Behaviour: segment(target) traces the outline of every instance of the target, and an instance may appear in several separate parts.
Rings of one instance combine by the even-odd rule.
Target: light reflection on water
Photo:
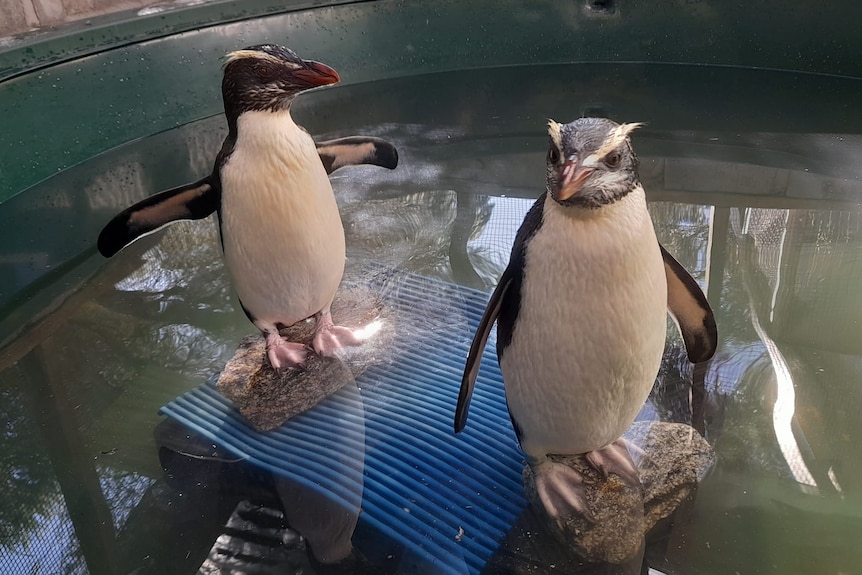
[[[862,445],[858,416],[862,310],[857,293],[862,267],[860,214],[852,203],[862,190],[856,158],[862,146],[857,135],[721,131],[683,132],[648,127],[634,138],[658,236],[704,287],[717,314],[721,344],[703,379],[703,401],[696,406],[700,428],[717,452],[717,464],[699,490],[690,522],[672,531],[672,543],[650,566],[690,573],[762,572],[851,572],[862,560],[858,546]],[[179,522],[210,521],[195,549],[177,542],[166,546],[164,563],[186,553],[186,568],[199,566],[220,520],[196,508],[185,518],[171,511],[151,430],[160,422],[157,408],[211,376],[231,356],[240,337],[254,331],[236,305],[222,264],[215,225],[207,221],[174,225],[157,240],[137,246],[106,266],[94,258],[83,260],[80,268],[102,268],[77,291],[85,295],[45,316],[45,324],[20,336],[1,356],[0,391],[4,394],[0,461],[7,503],[0,512],[0,564],[13,573],[35,561],[33,553],[48,536],[74,572],[81,569],[78,535],[68,527],[95,512],[86,505],[66,511],[60,496],[102,499],[114,525],[94,529],[89,541],[115,540],[112,563],[156,569],[162,560],[139,557],[140,538],[152,532],[139,526],[164,521],[164,540]],[[545,140],[538,119],[527,134],[475,137],[469,131],[413,122],[378,124],[361,131],[387,137],[400,146],[401,166],[393,173],[363,166],[333,175],[348,239],[348,277],[361,277],[371,262],[490,291],[506,264],[516,229],[542,185]],[[101,207],[99,220],[142,195],[171,184],[142,158],[168,141],[194,158],[219,143],[221,119],[215,118],[137,143],[126,152],[129,174],[96,160],[96,174],[69,174],[70,186],[89,180],[87,205]],[[690,367],[670,344],[657,387],[641,417],[690,422]],[[54,479],[59,447],[50,444],[62,435],[71,454],[65,461],[87,469]],[[40,252],[33,244],[28,259],[4,258],[27,279]],[[430,321],[398,333],[407,339],[440,326]],[[112,181],[128,184],[120,200],[106,201]],[[76,473],[96,481],[69,494]]]

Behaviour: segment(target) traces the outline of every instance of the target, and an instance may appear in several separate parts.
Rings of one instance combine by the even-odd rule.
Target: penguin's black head
[[[550,144],[547,159],[547,192],[560,205],[596,208],[613,203],[625,196],[638,185],[637,158],[632,148],[628,134],[641,124],[618,124],[605,118],[582,118],[565,125],[550,120],[548,126]]]
[[[236,115],[246,111],[261,110],[274,111],[287,108],[297,94],[311,88],[335,83],[339,81],[339,75],[330,67],[318,62],[301,59],[291,50],[281,46],[267,44],[254,46],[229,53],[226,57],[222,90],[226,113]]]

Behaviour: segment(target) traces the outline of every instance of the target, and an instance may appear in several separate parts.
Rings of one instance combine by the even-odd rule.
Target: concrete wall
[[[162,0],[0,0],[0,37],[13,35],[49,26],[56,26],[71,21],[122,10],[134,9],[161,1]]]

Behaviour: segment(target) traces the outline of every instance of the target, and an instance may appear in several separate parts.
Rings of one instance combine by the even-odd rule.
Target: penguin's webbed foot
[[[582,516],[593,522],[595,516],[590,512],[587,500],[585,487],[589,482],[579,471],[563,463],[544,458],[540,462],[531,464],[537,494],[545,510],[554,521],[562,524],[563,518],[576,514]]]
[[[596,450],[591,451],[585,454],[586,459],[591,466],[602,474],[607,479],[609,473],[613,473],[617,475],[626,482],[632,485],[639,485],[640,482],[637,469],[623,439],[619,439],[604,447]]]
[[[267,356],[272,367],[277,370],[293,367],[298,367],[303,365],[306,359],[307,349],[303,344],[287,341],[277,333],[266,333],[266,346]]]
[[[361,345],[364,341],[354,331],[347,327],[334,325],[329,313],[318,313],[316,326],[312,344],[315,350],[320,356],[331,357],[335,355],[335,351],[345,346],[352,346]]]

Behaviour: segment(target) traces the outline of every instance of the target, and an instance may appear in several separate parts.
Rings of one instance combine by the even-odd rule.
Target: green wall
[[[857,25],[862,19],[862,3],[767,2],[745,4],[695,0],[621,1],[496,0],[401,2],[388,0],[340,4],[310,9],[314,2],[291,2],[279,5],[254,0],[212,3],[145,16],[122,14],[12,41],[0,53],[0,106],[3,136],[0,140],[0,202],[68,167],[128,141],[222,112],[219,95],[220,57],[229,50],[267,41],[286,44],[305,57],[322,60],[338,69],[345,84],[437,71],[535,63],[597,62],[669,62],[788,69],[804,72],[862,77],[862,43],[857,38]],[[817,102],[800,114],[817,114]]]

